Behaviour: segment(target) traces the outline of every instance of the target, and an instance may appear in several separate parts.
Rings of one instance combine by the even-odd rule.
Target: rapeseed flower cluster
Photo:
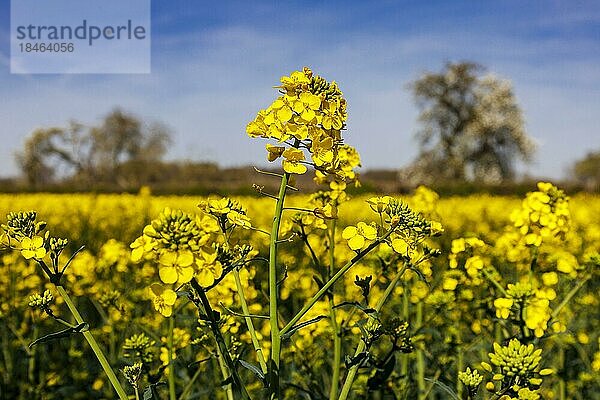
[[[139,361],[145,364],[151,364],[155,357],[153,347],[155,346],[156,342],[143,333],[139,333],[125,339],[125,341],[122,347],[124,357],[134,361]]]
[[[279,88],[281,95],[267,108],[259,111],[254,120],[247,125],[246,131],[250,137],[258,137],[277,140],[277,144],[267,144],[267,159],[272,162],[282,157],[282,167],[285,172],[291,174],[303,174],[307,172],[307,165],[313,166],[316,171],[316,180],[322,183],[330,176],[335,180],[352,181],[358,178],[354,169],[360,165],[360,158],[357,151],[343,142],[342,134],[347,118],[346,101],[336,82],[328,82],[305,67],[302,71],[295,71],[289,76],[281,77]],[[308,152],[310,159],[305,158]]]
[[[550,375],[553,371],[549,369],[539,369],[540,365],[542,349],[535,349],[533,344],[526,345],[521,343],[518,339],[511,339],[507,346],[502,346],[494,342],[494,353],[489,353],[490,362],[494,366],[482,361],[482,367],[489,372],[494,372],[492,380],[500,382],[499,390],[493,383],[489,382],[485,387],[491,391],[499,391],[508,396],[517,396],[518,399],[527,398],[521,396],[531,396],[538,393],[538,390],[542,383],[542,376]]]
[[[453,239],[449,256],[449,267],[453,269],[458,268],[464,269],[471,284],[476,286],[482,283],[483,279],[482,274],[482,270],[491,264],[487,245],[480,238],[473,237]]]
[[[30,296],[29,301],[29,306],[34,308],[38,308],[42,310],[46,309],[53,303],[54,299],[52,294],[49,290],[45,290],[43,294],[36,293]]]
[[[562,190],[547,182],[539,182],[537,191],[528,193],[526,197],[523,201],[520,209],[516,209],[511,215],[511,220],[522,236],[526,245],[539,247],[543,239],[553,237],[564,236],[568,231],[570,223],[570,214],[568,204],[569,199]]]
[[[203,287],[211,287],[219,280],[223,279],[231,266],[257,254],[249,245],[230,247],[225,240],[236,227],[250,230],[252,226],[245,209],[236,201],[227,198],[203,200],[198,206],[202,212],[201,216],[189,214],[180,210],[165,208],[159,216],[143,229],[143,235],[135,240],[131,245],[131,259],[135,262],[149,262],[157,264],[159,282],[150,285],[149,292],[156,310],[166,317],[171,316],[177,297],[177,290],[194,279]]]
[[[483,378],[476,369],[471,370],[468,366],[465,371],[459,372],[458,376],[460,381],[464,384],[468,391],[469,398],[474,398],[483,379]]]
[[[541,337],[548,328],[548,322],[551,317],[551,310],[549,306],[550,301],[556,296],[554,292],[551,299],[548,298],[548,292],[539,290],[534,290],[530,283],[524,282],[519,282],[515,284],[509,284],[506,293],[508,297],[501,297],[494,300],[494,306],[496,309],[497,318],[508,319],[510,315],[514,313],[515,317],[522,316],[526,326],[533,331],[536,337]]]

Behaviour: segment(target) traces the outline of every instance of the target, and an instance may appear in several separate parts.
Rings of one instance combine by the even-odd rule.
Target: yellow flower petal
[[[166,251],[159,255],[159,257],[158,262],[163,265],[168,266],[172,266],[176,264],[177,258],[177,253],[173,251]]]
[[[451,278],[447,278],[443,280],[443,285],[442,285],[444,290],[455,290],[457,286],[458,282],[456,279]]]
[[[24,248],[21,252],[24,258],[27,259],[33,258],[35,256],[35,252],[31,250],[25,249]]]
[[[141,260],[144,254],[144,247],[142,246],[134,248],[131,253],[131,258],[132,262],[137,262]]]
[[[305,107],[302,101],[295,101],[293,104],[293,110],[298,113],[302,113],[304,111]]]
[[[186,267],[182,267],[178,269],[178,283],[183,284],[181,283],[186,283],[192,280],[194,273],[194,268],[190,266]]]
[[[312,121],[315,117],[316,116],[315,112],[311,109],[310,108],[304,110],[301,115],[302,119],[306,121]]]
[[[177,260],[177,265],[184,267],[192,265],[194,261],[194,257],[193,253],[189,250],[183,250],[178,253]]]
[[[348,244],[351,249],[354,250],[361,250],[365,243],[365,239],[361,236],[360,235],[356,235],[354,236],[348,240]]]
[[[31,246],[32,240],[30,238],[26,237],[21,240],[21,247],[24,248],[30,248]]]
[[[268,152],[268,161],[272,162],[273,161],[281,156],[285,149],[285,147],[281,146],[275,146],[270,144],[266,144],[266,148]]]
[[[166,289],[163,293],[162,296],[164,300],[165,304],[172,306],[175,302],[177,298],[177,293],[170,289]]]
[[[211,286],[214,282],[214,276],[210,271],[206,270],[201,270],[203,271],[199,271],[197,275],[197,279],[200,285],[204,287]]]
[[[36,248],[42,247],[44,243],[44,239],[43,238],[39,236],[35,236],[32,240],[32,246]]]
[[[168,306],[164,306],[158,311],[165,317],[170,317],[172,314],[172,307]]]
[[[173,267],[167,266],[162,266],[160,267],[159,268],[159,274],[161,281],[165,283],[170,284],[177,282],[178,278],[177,270]]]
[[[302,164],[291,162],[284,160],[282,163],[283,168],[285,172],[293,174],[300,174],[298,175],[304,174],[307,170],[306,166]]]
[[[377,237],[377,231],[375,227],[368,225],[367,225],[363,227],[362,232],[362,236],[369,240],[375,240]]]
[[[289,107],[285,106],[286,107],[283,107],[277,111],[277,117],[281,122],[285,122],[289,121],[292,117],[293,114],[291,109]]]
[[[151,292],[156,296],[160,296],[163,292],[164,291],[164,287],[161,284],[157,283],[152,283],[150,287]]]
[[[347,240],[357,235],[357,228],[353,226],[348,226],[343,230],[342,235],[343,239]]]
[[[391,241],[393,242],[391,243],[393,250],[399,254],[404,255],[406,255],[408,251],[409,247],[407,243],[402,239],[398,238],[395,239]]]

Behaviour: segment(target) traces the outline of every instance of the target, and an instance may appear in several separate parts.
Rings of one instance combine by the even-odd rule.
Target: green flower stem
[[[204,290],[194,277],[190,282],[191,285],[197,293],[202,304],[210,328],[216,342],[217,342],[218,348],[224,362],[229,370],[229,374],[231,375],[233,389],[236,399],[250,400],[249,396],[243,384],[239,375],[235,364],[231,358],[230,354],[220,329],[218,320],[215,312],[212,308]]]
[[[289,173],[285,173],[282,177],[275,210],[270,238],[269,255],[269,312],[271,343],[270,360],[270,383],[271,399],[280,399],[279,375],[281,344],[280,332],[278,322],[278,290],[277,285],[278,281],[277,272],[277,244],[282,214],[284,206],[286,191],[290,175]]]
[[[234,269],[233,272],[239,297],[242,310],[244,315],[246,315],[245,320],[256,354],[259,363],[262,371],[265,375],[267,372],[267,365],[264,356],[262,348],[258,340],[254,326],[251,317],[249,317],[250,313],[245,297],[238,269]]]
[[[503,297],[509,297],[506,291],[492,276],[489,272],[487,272],[485,268],[481,270],[485,276],[490,282],[496,286],[500,292],[505,296]]]
[[[168,345],[168,362],[169,374],[168,378],[169,396],[169,400],[176,400],[175,379],[175,373],[173,351],[173,343],[174,321],[174,316],[169,317]]]
[[[9,340],[8,330],[3,328],[2,337],[2,348],[3,358],[4,364],[2,374],[5,382],[7,382],[13,375],[12,355],[9,346],[10,341]],[[23,348],[28,348],[28,346],[24,345]]]
[[[200,375],[202,371],[202,368],[198,368],[192,377],[186,385],[183,391],[179,397],[179,400],[187,400],[195,382]]]
[[[33,347],[30,352],[28,351],[28,355],[29,359],[28,364],[28,378],[30,387],[35,387],[35,375],[37,354],[37,347]],[[35,324],[33,330],[33,334],[32,336],[34,340],[38,338],[39,334],[39,328],[37,324]]]
[[[427,380],[431,383],[430,384],[425,392],[424,397],[425,399],[429,398],[429,396],[438,380],[440,375],[441,375],[441,371],[439,368],[434,375],[433,378]],[[473,399],[469,396],[467,400],[471,400]],[[459,398],[461,398],[460,395]]]
[[[341,365],[342,333],[337,321],[336,314],[334,307],[334,296],[332,292],[329,301],[329,309],[331,326],[334,332],[334,351],[331,384],[330,392],[329,396],[330,400],[333,400],[337,398],[339,387],[339,381]],[[329,254],[330,258],[329,277],[330,278],[335,265],[335,243],[336,221],[335,219],[331,221],[330,232]]]
[[[502,343],[503,335],[501,334],[503,334],[501,325],[497,322],[494,322],[494,336],[495,342],[500,343]]]
[[[423,351],[419,348],[416,349],[417,365],[416,364],[417,372],[418,398],[420,400],[425,400],[425,362],[424,355]],[[423,303],[419,302],[416,307],[415,329],[420,329],[422,325],[423,321]]]
[[[565,382],[562,376],[564,374],[559,374],[561,375],[559,379],[559,399],[562,400],[566,400],[566,387]],[[559,342],[559,361],[558,361],[561,371],[561,373],[564,369],[565,363],[565,354],[564,347]]]
[[[115,390],[121,400],[127,400],[128,397],[102,351],[92,334],[88,329],[82,333],[92,349]],[[78,325],[84,323],[84,321],[71,299],[63,287],[57,284],[56,289],[64,300]]]
[[[458,377],[458,373],[462,372],[464,368],[463,350],[462,345],[461,332],[460,325],[456,331],[457,333],[457,358],[456,391],[457,395],[459,399],[463,399],[463,387],[462,383]]]
[[[280,335],[284,335],[286,333],[311,309],[317,301],[321,299],[329,289],[333,285],[353,266],[367,254],[390,236],[398,225],[397,223],[391,226],[388,232],[386,232],[383,236],[372,243],[366,248],[358,253],[334,275],[326,282],[323,286],[287,324],[280,330]]]
[[[408,294],[407,290],[404,290],[402,296],[403,294],[403,317],[404,321],[409,321],[409,301]],[[403,354],[401,361],[401,375],[404,379],[408,379],[408,368],[409,354]]]
[[[229,375],[228,369],[225,363],[223,355],[221,351],[220,347],[217,347],[217,359],[219,366],[223,379],[224,380],[228,379]],[[224,389],[228,400],[234,400],[231,384],[228,384],[223,386]]]
[[[257,337],[256,332],[247,303],[240,277],[239,271],[236,267],[233,272],[236,284],[236,288],[238,293],[244,317],[252,342],[262,372],[266,375],[268,371],[266,362],[264,357],[263,350]],[[229,241],[227,235],[225,235],[227,245],[229,246]]]
[[[587,276],[578,282],[576,286],[572,288],[559,305],[554,310],[551,315],[551,319],[555,319],[559,314],[562,309],[567,305],[574,296],[587,282],[591,277],[591,275],[587,275]]]
[[[580,280],[577,285],[573,287],[565,297],[561,303],[555,308],[551,315],[551,321],[557,318],[561,311],[570,301],[581,288],[586,284],[589,279],[591,279],[591,275],[587,275],[587,276]],[[559,395],[560,400],[566,400],[566,387],[564,379],[561,377],[559,380]],[[559,352],[559,363],[561,368],[564,368],[565,356],[564,349],[561,344]]]
[[[334,348],[333,363],[331,383],[330,394],[329,396],[330,400],[336,399],[339,388],[339,382],[341,366],[341,350],[342,345],[341,330],[337,322],[335,309],[333,307],[333,299],[330,299],[329,304],[331,324],[332,328],[334,331]]]
[[[524,301],[523,301],[519,303],[519,324],[523,338],[525,339],[525,338],[529,337],[530,332],[526,325],[525,316],[525,306],[526,308]]]
[[[375,313],[379,313],[384,304],[387,300],[402,277],[407,268],[405,264],[388,285],[383,294],[379,299],[375,307],[374,306]],[[348,371],[338,400],[346,400],[349,394],[359,367],[358,365],[353,365]],[[361,340],[357,347],[354,355],[355,357],[365,351],[366,347],[365,341]]]

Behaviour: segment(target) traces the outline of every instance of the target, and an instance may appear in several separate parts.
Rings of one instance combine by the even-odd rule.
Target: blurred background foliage
[[[421,184],[427,184],[441,194],[466,194],[479,192],[524,194],[535,183],[545,177],[519,175],[519,166],[535,160],[536,143],[527,134],[524,116],[509,80],[496,76],[474,61],[448,62],[439,72],[425,72],[408,86],[420,111],[418,118],[421,127],[415,135],[415,144],[419,149],[418,155],[410,164],[398,169],[366,169],[361,176],[362,187],[353,192],[407,193]],[[217,163],[198,160],[166,160],[165,156],[173,135],[165,123],[145,120],[116,107],[96,126],[86,126],[74,120],[61,127],[38,128],[27,137],[22,148],[15,156],[21,171],[20,176],[0,179],[0,191],[5,192],[137,192],[141,186],[149,186],[155,194],[194,194],[225,193],[253,195],[252,183],[274,189],[272,180],[256,175],[253,166],[221,167]],[[598,191],[600,187],[600,150],[590,149],[586,157],[573,161],[561,186],[569,191]],[[309,191],[317,188],[308,177],[299,177],[299,183]]]

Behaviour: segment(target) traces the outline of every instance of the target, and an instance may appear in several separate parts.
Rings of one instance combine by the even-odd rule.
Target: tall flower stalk
[[[280,364],[281,341],[278,317],[278,300],[277,247],[280,227],[289,177],[290,173],[285,173],[282,178],[278,195],[270,238],[269,253],[269,314],[271,341],[270,366],[270,382],[271,398],[276,399],[280,398],[279,376]]]

